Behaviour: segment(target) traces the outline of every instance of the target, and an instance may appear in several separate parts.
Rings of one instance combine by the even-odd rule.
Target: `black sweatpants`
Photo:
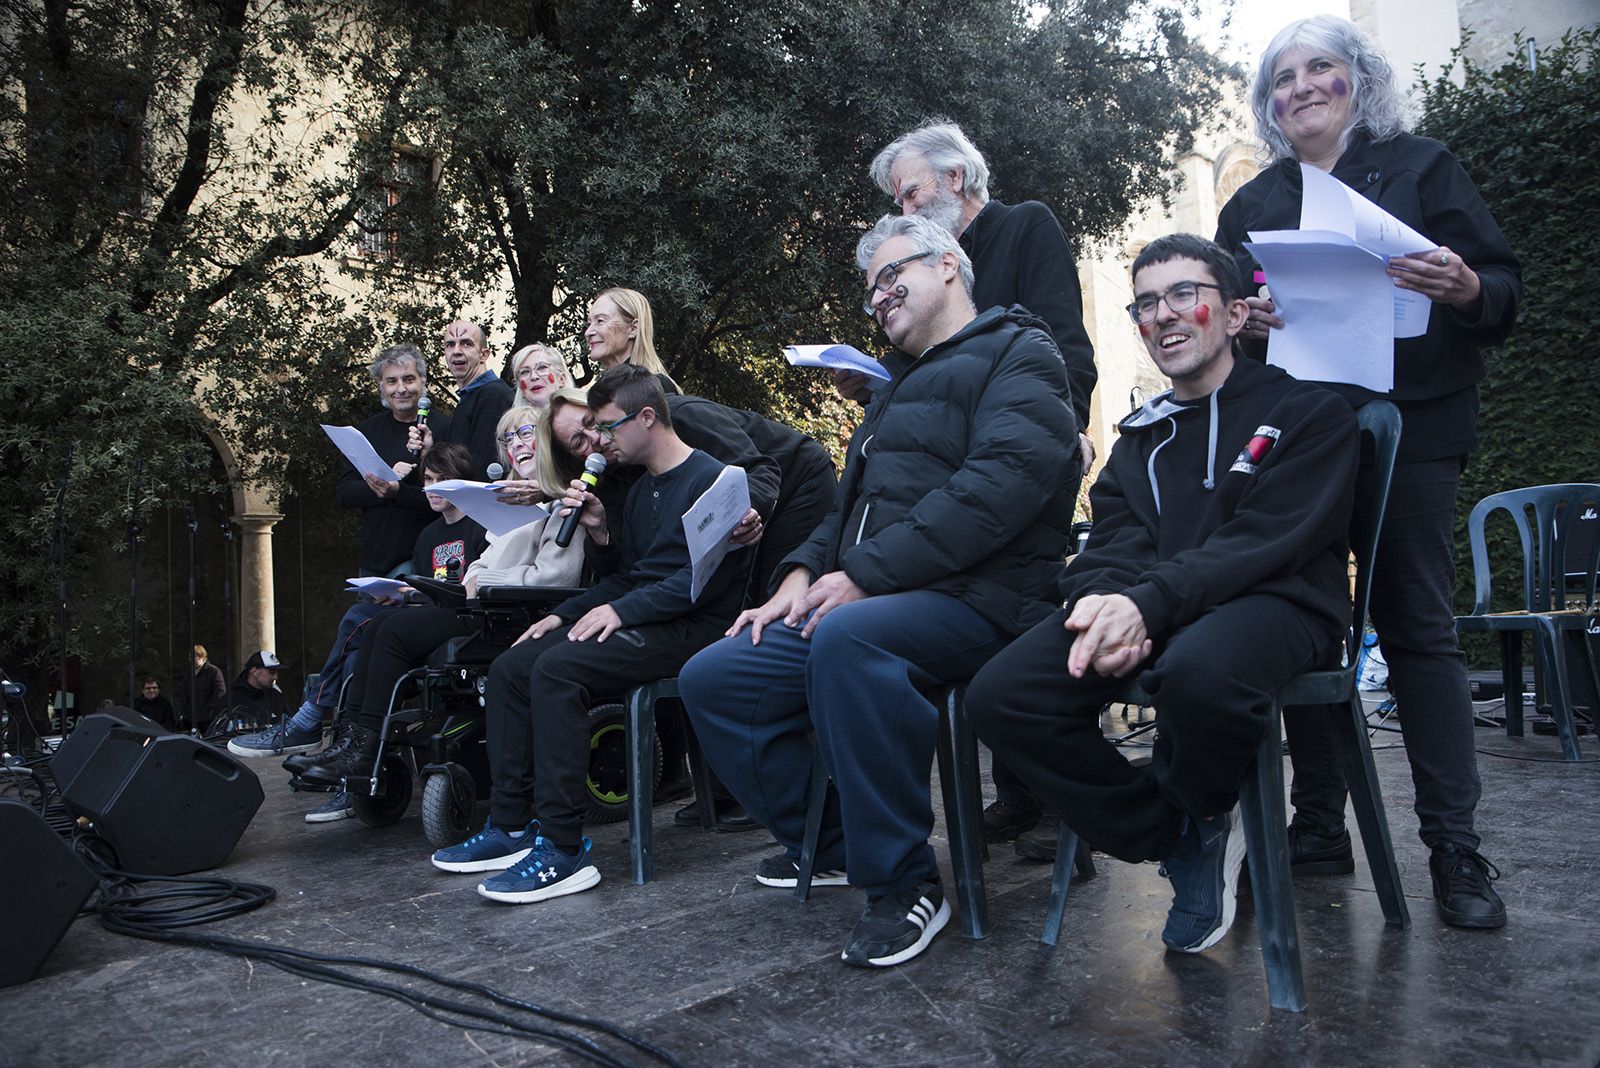
[[[1127,682],[1090,673],[1075,679],[1067,671],[1067,655],[1075,635],[1064,628],[1066,609],[1040,623],[990,660],[970,685],[965,702],[980,737],[1032,789],[1045,806],[1098,848],[1129,862],[1166,858],[1176,845],[1185,813],[1201,820],[1229,810],[1236,801],[1240,779],[1263,736],[1274,692],[1293,675],[1327,661],[1338,644],[1327,623],[1279,598],[1254,593],[1212,608],[1165,640],[1137,677],[1154,698],[1159,734],[1149,768],[1134,768],[1101,732],[1101,714]]]
[[[1473,818],[1481,790],[1476,760],[1473,713],[1466,661],[1458,643],[1451,600],[1454,582],[1453,539],[1457,489],[1463,458],[1396,464],[1375,563],[1369,612],[1389,669],[1390,688],[1398,704],[1406,754],[1411,766],[1421,838],[1430,847],[1447,842],[1476,849],[1480,841]],[[1295,821],[1323,834],[1343,828],[1347,790],[1330,717],[1348,713],[1323,706],[1298,706],[1285,709],[1284,721],[1293,770],[1291,795]],[[1371,468],[1363,466],[1358,477],[1357,500],[1365,499]]]
[[[387,711],[396,682],[409,671],[428,663],[431,656],[451,638],[472,633],[455,610],[434,606],[407,607],[381,617],[375,633],[366,640],[358,653],[350,691],[352,695],[348,713],[355,724],[375,730],[379,728]]]
[[[637,685],[674,676],[692,655],[721,636],[732,620],[721,617],[694,616],[618,630],[605,640],[569,641],[570,626],[561,626],[539,639],[522,642],[495,659],[486,690],[487,734],[492,781],[491,820],[504,829],[522,828],[537,812],[541,834],[565,849],[576,849],[582,842],[586,778],[589,761],[588,710],[605,699],[619,697]]]

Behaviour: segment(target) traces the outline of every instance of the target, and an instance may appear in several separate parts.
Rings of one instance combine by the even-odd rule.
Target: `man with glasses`
[[[1199,953],[1223,937],[1232,922],[1244,841],[1237,810],[1239,782],[1263,735],[1275,692],[1292,676],[1335,659],[1350,618],[1347,539],[1358,454],[1358,432],[1351,408],[1330,392],[1233,353],[1233,341],[1249,314],[1232,255],[1203,238],[1180,233],[1153,241],[1134,260],[1132,316],[1152,360],[1174,386],[1122,420],[1119,439],[1090,494],[1096,526],[1060,586],[1065,606],[991,660],[968,689],[967,706],[980,736],[1065,821],[1096,848],[1129,862],[1159,859],[1175,893],[1162,938],[1173,951]],[[1101,733],[1100,714],[1134,672],[1154,700],[1159,731],[1150,767],[1135,769]]]
[[[915,215],[886,216],[859,242],[856,259],[866,278],[866,307],[897,351],[884,361],[895,375],[853,436],[834,505],[812,536],[776,568],[770,600],[740,616],[726,638],[694,657],[679,675],[681,694],[711,765],[746,809],[771,832],[785,851],[761,862],[754,875],[763,886],[794,886],[814,760],[810,732],[837,787],[838,803],[824,814],[813,886],[852,884],[865,892],[866,908],[843,950],[847,964],[882,967],[909,960],[923,951],[951,915],[928,836],[934,824],[929,789],[939,712],[923,692],[939,683],[969,677],[1011,638],[1050,612],[1072,520],[1077,433],[1060,353],[1038,319],[1020,309],[973,309],[971,263],[950,230]]]
[[[601,577],[589,590],[560,604],[493,662],[485,693],[492,782],[490,820],[481,833],[433,859],[447,871],[492,873],[477,887],[480,895],[500,903],[530,903],[588,890],[601,879],[590,859],[591,841],[583,835],[589,755],[588,708],[641,684],[676,675],[686,659],[725,632],[741,606],[751,553],[733,551],[720,563],[697,598],[691,595],[692,568],[682,517],[721,473],[725,465],[679,439],[659,380],[642,366],[624,362],[605,372],[587,394],[602,447],[611,465],[639,465],[645,471],[628,492],[619,533],[614,539],[602,503],[581,481],[574,481],[558,511],[579,507],[588,558]]]

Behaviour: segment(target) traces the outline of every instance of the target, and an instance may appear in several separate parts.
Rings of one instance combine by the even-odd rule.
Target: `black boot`
[[[281,766],[295,776],[301,776],[304,770],[314,764],[323,756],[337,747],[348,744],[352,725],[345,722],[335,724],[332,736],[327,746],[319,752],[294,754],[285,759]]]
[[[300,778],[309,783],[338,786],[346,778],[367,779],[371,774],[377,750],[378,731],[355,724],[342,744],[337,742],[315,756],[315,761],[300,773]]]

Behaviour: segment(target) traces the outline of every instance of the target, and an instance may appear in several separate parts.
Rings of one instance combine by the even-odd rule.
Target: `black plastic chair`
[[[1350,533],[1357,566],[1352,625],[1347,635],[1343,668],[1303,673],[1288,682],[1275,696],[1274,711],[1257,751],[1241,782],[1242,813],[1260,941],[1272,1007],[1298,1012],[1306,1008],[1286,832],[1280,714],[1285,705],[1339,705],[1346,713],[1334,716],[1335,733],[1375,889],[1387,923],[1405,930],[1410,924],[1366,728],[1365,712],[1358,690],[1358,657],[1372,580],[1372,573],[1401,427],[1399,411],[1389,402],[1374,400],[1357,411],[1361,431],[1373,439],[1374,457],[1371,496],[1357,502]],[[1042,941],[1055,946],[1060,933],[1078,838],[1063,820],[1057,853],[1050,904]],[[1154,699],[1131,684],[1120,699],[1128,703],[1152,704]]]
[[[626,696],[630,835],[633,882],[640,886],[653,878],[653,759],[656,705],[661,701],[679,696],[677,677],[637,686]],[[715,814],[709,768],[692,730],[685,729],[685,734],[700,826],[707,831],[715,829]]]
[[[1600,506],[1600,484],[1577,483],[1537,486],[1496,493],[1481,500],[1470,513],[1468,527],[1474,572],[1475,596],[1472,614],[1455,617],[1458,633],[1481,631],[1499,634],[1505,695],[1505,726],[1509,736],[1523,735],[1521,637],[1527,631],[1535,636],[1539,669],[1537,674],[1567,760],[1580,760],[1565,647],[1566,633],[1584,631],[1594,620],[1596,609],[1596,568],[1600,555],[1600,537],[1592,540],[1582,576],[1568,574],[1571,524],[1588,509]],[[1522,550],[1523,607],[1516,611],[1492,611],[1492,581],[1485,529],[1487,518],[1499,509],[1508,512],[1515,524]],[[1580,576],[1583,582],[1582,606],[1567,607],[1568,582]],[[1600,693],[1600,678],[1585,640],[1583,657]],[[1528,514],[1533,513],[1531,531]]]

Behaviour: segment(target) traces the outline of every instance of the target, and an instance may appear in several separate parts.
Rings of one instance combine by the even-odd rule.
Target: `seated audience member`
[[[600,881],[583,828],[586,805],[585,775],[589,764],[588,710],[600,700],[619,696],[633,686],[675,675],[688,657],[723,633],[741,604],[750,553],[730,552],[697,598],[691,597],[691,567],[681,518],[725,467],[677,437],[659,381],[645,368],[619,365],[602,376],[588,395],[612,465],[641,465],[646,471],[629,492],[619,534],[614,538],[602,503],[579,482],[574,482],[564,501],[579,510],[589,558],[603,575],[588,592],[565,602],[530,627],[512,649],[495,659],[486,690],[492,780],[491,813],[484,830],[460,845],[436,852],[433,863],[446,871],[498,872],[480,883],[478,893],[497,902],[528,903],[587,890]]]
[[[194,731],[203,732],[208,728],[222,699],[226,694],[227,686],[220,668],[209,661],[206,646],[195,644],[192,651],[192,666],[186,681],[185,699],[189,726]]]
[[[826,812],[817,855],[818,886],[850,884],[866,891],[866,907],[842,954],[844,962],[860,966],[896,965],[922,952],[951,915],[929,836],[934,819],[928,790],[940,712],[921,691],[940,682],[968,678],[1009,639],[1049,613],[1073,518],[1077,436],[1062,358],[1038,319],[1018,307],[974,312],[970,260],[949,230],[918,216],[888,216],[861,239],[856,256],[867,282],[866,305],[896,350],[884,361],[896,378],[853,435],[838,493],[825,522],[778,567],[770,600],[740,615],[726,638],[692,659],[679,676],[681,694],[709,761],[733,794],[784,848],[756,869],[763,886],[794,886],[813,765],[811,729],[838,789],[838,808]]]
[[[244,668],[224,697],[216,719],[223,719],[230,725],[255,726],[278,721],[284,717],[285,705],[282,693],[277,689],[277,678],[280,662],[273,652],[260,649],[249,657]]]
[[[170,730],[175,728],[176,723],[174,710],[170,701],[162,694],[159,680],[154,675],[145,675],[140,680],[141,692],[133,698],[133,710],[160,724]]]
[[[331,785],[352,776],[364,777],[371,773],[377,736],[397,683],[408,671],[420,666],[451,639],[472,633],[455,608],[429,605],[410,608],[383,618],[356,658],[348,716],[355,729],[320,758],[307,762],[300,774],[306,781]],[[468,566],[463,582],[468,597],[474,597],[479,588],[493,586],[575,586],[580,582],[584,559],[581,539],[564,548],[554,543],[560,524],[539,510],[532,521],[504,535],[488,534],[488,548]],[[540,416],[536,408],[518,405],[507,411],[496,430],[507,468],[523,478],[536,477],[534,421]]]
[[[381,458],[395,472],[392,479],[358,472],[348,463],[337,487],[336,498],[339,505],[360,510],[361,528],[358,575],[389,575],[408,559],[418,534],[435,518],[421,487],[420,472],[416,469],[419,455],[408,450],[409,434],[417,418],[419,403],[426,391],[426,366],[419,351],[408,343],[388,347],[371,363],[370,372],[378,387],[383,410],[364,420],[357,427]],[[442,441],[449,426],[449,416],[430,412],[429,424]]]
[[[1174,892],[1162,940],[1172,950],[1194,953],[1214,945],[1231,925],[1244,846],[1237,805],[1239,782],[1262,737],[1276,689],[1297,673],[1330,663],[1350,622],[1347,537],[1358,454],[1358,430],[1350,407],[1331,392],[1295,381],[1279,369],[1234,356],[1232,343],[1249,313],[1231,255],[1203,238],[1182,233],[1154,240],[1134,260],[1132,315],[1154,363],[1174,384],[1121,421],[1119,439],[1090,495],[1096,525],[1061,583],[1065,606],[991,660],[970,686],[966,703],[980,736],[1064,821],[1098,848],[1127,861],[1161,860]],[[1134,672],[1154,700],[1159,733],[1150,767],[1134,768],[1101,732],[1100,714]]]

